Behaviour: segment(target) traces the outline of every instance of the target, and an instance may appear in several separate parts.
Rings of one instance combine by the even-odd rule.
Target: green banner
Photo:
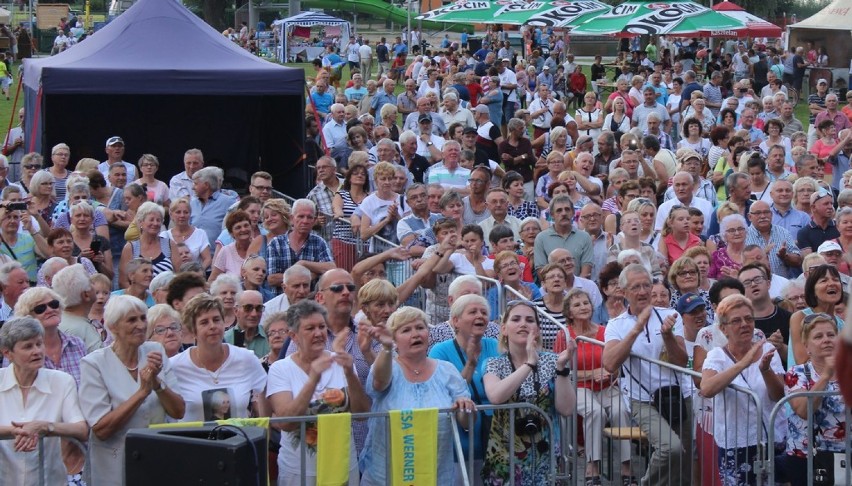
[[[607,12],[597,16],[593,19],[580,25],[571,31],[571,35],[612,35],[629,36],[649,34],[659,35],[664,34],[685,35],[711,30],[739,29],[745,27],[742,23],[730,17],[721,14],[711,9],[690,1],[674,1],[665,2],[651,2],[629,1],[613,7]]]

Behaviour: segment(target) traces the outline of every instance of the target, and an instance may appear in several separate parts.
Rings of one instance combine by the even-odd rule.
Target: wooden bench
[[[603,429],[603,434],[612,440],[635,440],[641,442],[647,442],[647,435],[638,427],[612,427]]]
[[[638,442],[638,458],[641,462],[641,457],[649,457],[648,442],[647,435],[638,427],[610,427],[602,429],[605,438],[604,449],[613,453],[612,441],[619,441],[623,440],[634,441]],[[601,473],[604,478],[609,479],[614,478],[614,465],[619,462],[611,457],[609,461],[600,461],[607,463],[602,465]],[[640,469],[644,469],[644,464]],[[609,440],[609,444],[605,443]]]

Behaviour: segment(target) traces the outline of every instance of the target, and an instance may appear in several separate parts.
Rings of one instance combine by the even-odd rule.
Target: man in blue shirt
[[[195,196],[191,199],[190,204],[192,214],[191,223],[194,227],[202,229],[207,235],[212,250],[215,241],[221,230],[223,221],[230,206],[236,202],[238,198],[222,193],[220,189],[223,178],[223,170],[217,167],[206,167],[194,173],[192,179]]]
[[[328,89],[327,82],[323,79],[318,79],[316,86],[316,90],[311,95],[311,101],[322,120],[329,115],[330,108],[334,101],[334,96],[326,90]]]
[[[394,93],[395,86],[395,81],[386,78],[383,85],[383,91],[377,91],[376,95],[372,98],[370,110],[369,111],[371,115],[376,116],[380,115],[381,109],[385,104],[391,104],[395,106],[397,105],[397,97]]]

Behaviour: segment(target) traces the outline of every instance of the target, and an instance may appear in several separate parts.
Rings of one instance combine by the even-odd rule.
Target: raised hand
[[[531,329],[527,336],[526,350],[527,354],[527,362],[533,365],[538,365],[538,346],[536,340],[538,334],[537,329]]]
[[[388,347],[393,346],[393,337],[391,333],[387,327],[383,325],[374,325],[369,329],[369,334],[371,338],[380,342],[383,346]]]
[[[744,361],[750,364],[758,362],[761,358],[762,354],[761,355],[762,348],[766,340],[764,339],[756,343],[751,348],[742,359]]]
[[[333,362],[333,357],[329,354],[324,352],[324,353],[312,361],[310,365],[310,376],[317,378],[322,375],[322,373],[330,368]]]
[[[783,337],[779,330],[775,330],[766,340],[771,344],[778,350],[784,344]]]
[[[465,351],[468,360],[472,362],[477,362],[482,349],[481,342],[481,336],[472,336],[468,341]]]
[[[575,340],[569,338],[566,343],[566,348],[558,355],[556,365],[557,363],[557,368],[563,368],[569,365],[576,351],[577,347]]]
[[[820,378],[825,378],[829,379],[833,377],[835,373],[836,369],[835,361],[835,357],[836,356],[832,355],[825,358],[824,368],[823,373],[824,376]]]
[[[388,256],[392,259],[402,261],[407,260],[411,257],[407,248],[401,247],[396,247],[388,252]]]
[[[677,314],[671,314],[664,319],[661,325],[661,334],[665,335],[672,334],[673,330],[677,318]]]
[[[650,318],[652,307],[650,304],[648,306],[641,310],[637,317],[636,322],[634,326],[634,331],[641,333],[643,332]]]
[[[778,350],[772,349],[772,350],[763,355],[760,360],[759,369],[762,371],[767,371],[770,369],[770,365],[772,358]]]

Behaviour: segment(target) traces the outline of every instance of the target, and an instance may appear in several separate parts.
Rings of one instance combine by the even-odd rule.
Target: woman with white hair
[[[57,194],[55,190],[55,180],[53,175],[49,171],[41,170],[35,173],[30,180],[28,189],[30,198],[30,209],[39,212],[43,219],[48,222],[52,221],[53,212],[57,204]]]
[[[63,463],[59,437],[72,437],[84,442],[88,434],[88,426],[80,406],[75,382],[72,376],[62,371],[46,368],[45,364],[44,329],[38,321],[30,317],[15,317],[4,324],[0,331],[0,347],[10,365],[0,370],[0,436],[15,436],[14,440],[0,441],[0,468],[3,472],[3,479],[5,483],[26,486],[38,484],[40,462],[44,467],[44,484],[67,484],[66,468]],[[44,436],[44,451],[38,451],[38,444]]]
[[[158,204],[149,201],[142,204],[137,211],[134,219],[140,230],[140,240],[126,243],[122,251],[119,270],[119,284],[121,288],[127,288],[130,283],[126,269],[129,261],[134,258],[144,257],[151,260],[153,268],[153,277],[164,271],[172,271],[178,266],[177,261],[178,254],[175,242],[166,237],[160,236],[164,214],[164,209]]]
[[[68,214],[70,219],[70,232],[73,246],[72,255],[90,260],[98,272],[102,273],[110,278],[114,276],[113,257],[109,239],[101,235],[93,233],[95,216],[97,213],[89,202],[78,202],[70,207]],[[54,238],[54,245],[58,241],[63,244],[61,235],[58,240]]]
[[[51,160],[52,164],[47,170],[54,178],[55,182],[56,196],[57,200],[64,200],[66,195],[66,181],[71,173],[67,168],[70,161],[70,147],[64,143],[59,143],[52,148],[51,155]]]
[[[794,198],[793,199],[793,206],[800,211],[810,214],[810,196],[812,194],[820,189],[817,181],[811,177],[801,177],[796,180],[793,185]]]
[[[235,315],[237,295],[243,290],[239,280],[234,274],[221,274],[214,280],[210,286],[210,294],[220,300],[223,305],[223,319],[226,331],[236,325],[236,315]]]
[[[97,350],[83,358],[81,365],[80,403],[84,415],[92,427],[89,440],[92,486],[112,485],[124,478],[125,435],[130,428],[146,428],[151,424],[164,422],[167,415],[175,420],[184,417],[185,405],[183,398],[174,391],[179,383],[162,345],[155,342],[146,342],[148,306],[135,297],[125,295],[112,297],[105,307],[105,322],[115,339],[112,345]]]
[[[147,340],[157,342],[161,344],[165,350],[167,356],[171,358],[180,352],[181,348],[181,333],[180,314],[170,306],[165,304],[158,304],[149,308],[147,314]]]
[[[737,272],[743,264],[743,253],[745,245],[747,225],[745,218],[739,214],[730,214],[721,220],[720,230],[720,234],[725,245],[713,252],[708,276],[711,279],[717,279],[723,276],[737,277]]]
[[[266,281],[267,271],[267,264],[264,258],[257,255],[250,255],[244,262],[241,268],[240,275],[244,290],[257,290],[262,296],[264,303],[272,299],[276,295],[270,290],[264,287]]]

